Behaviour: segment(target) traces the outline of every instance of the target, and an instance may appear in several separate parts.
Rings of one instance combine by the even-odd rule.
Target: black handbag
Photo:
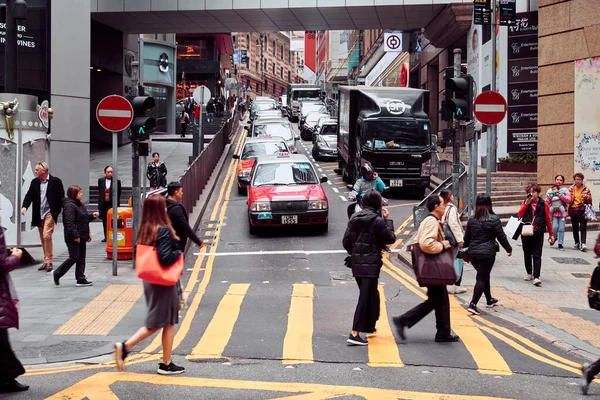
[[[422,251],[418,243],[407,246],[411,252],[412,264],[418,284],[422,287],[427,286],[440,286],[451,285],[455,283],[457,279],[456,273],[454,267],[454,252],[452,248],[443,251],[437,254],[429,254]]]
[[[449,242],[452,247],[457,247],[458,243],[455,236],[450,227],[447,221],[448,215],[448,213],[451,208],[449,206],[446,212],[444,220],[445,220],[444,225],[444,235],[445,239]]]

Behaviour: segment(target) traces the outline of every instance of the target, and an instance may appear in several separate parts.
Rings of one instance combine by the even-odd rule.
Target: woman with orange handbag
[[[521,234],[525,266],[527,274],[524,281],[533,281],[533,285],[540,287],[542,283],[540,279],[541,269],[541,261],[545,231],[548,230],[550,235],[549,240],[552,245],[554,240],[550,209],[548,205],[540,196],[541,189],[538,184],[531,184],[528,195],[518,212],[518,216],[524,223]],[[530,229],[527,225],[531,226]]]
[[[163,355],[157,373],[163,375],[182,374],[186,368],[175,365],[171,359],[174,336],[174,324],[178,323],[181,294],[181,287],[179,281],[170,286],[153,283],[144,280],[143,284],[147,307],[147,314],[144,326],[126,341],[115,343],[114,348],[115,361],[119,371],[123,371],[125,360],[128,354],[136,344],[149,337],[162,328],[162,337]],[[153,246],[157,254],[157,263],[164,269],[178,268],[181,263],[181,252],[178,247],[178,238],[173,230],[166,212],[166,202],[163,196],[157,195],[151,195],[144,201],[140,226],[137,237],[137,247]],[[136,264],[136,268],[139,276],[141,266]],[[145,265],[144,269],[153,267]],[[146,258],[144,263],[149,264]]]

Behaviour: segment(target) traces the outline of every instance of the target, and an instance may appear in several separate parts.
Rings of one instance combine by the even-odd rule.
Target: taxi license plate
[[[403,185],[403,180],[397,179],[391,179],[390,182],[390,187],[402,187]]]
[[[296,215],[283,215],[282,218],[282,224],[298,224],[298,216]]]

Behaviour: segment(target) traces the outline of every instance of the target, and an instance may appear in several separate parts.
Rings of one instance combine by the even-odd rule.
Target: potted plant
[[[499,158],[497,165],[497,171],[525,172],[537,172],[537,154],[533,153],[525,153],[523,154],[514,154],[507,157],[503,157]]]

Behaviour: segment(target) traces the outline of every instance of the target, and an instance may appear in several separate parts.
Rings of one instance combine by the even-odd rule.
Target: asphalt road
[[[433,314],[408,331],[408,344],[398,345],[393,337],[391,319],[422,301],[423,292],[412,278],[412,274],[397,263],[395,255],[385,256],[380,289],[384,297],[377,335],[369,337],[369,347],[348,347],[345,341],[350,331],[358,292],[349,270],[344,267],[341,241],[347,223],[345,186],[334,172],[335,162],[319,162],[314,164],[332,183],[324,184],[330,207],[329,231],[324,233],[288,228],[250,235],[248,230],[246,197],[237,194],[235,182],[235,162],[226,161],[222,177],[200,226],[200,234],[207,239],[206,254],[188,255],[185,288],[189,299],[175,338],[174,361],[188,368],[184,376],[162,377],[155,374],[160,342],[149,340],[139,346],[128,364],[126,373],[116,373],[108,357],[95,360],[88,365],[76,364],[30,370],[21,381],[32,386],[30,391],[9,398],[92,399],[201,398],[246,399],[287,398],[308,399],[347,398],[391,399],[478,398],[566,399],[578,396],[578,360],[546,345],[540,340],[491,316],[471,317],[455,299],[451,297],[453,330],[463,339],[460,343],[440,344],[434,342],[435,322]],[[409,219],[415,199],[398,197],[390,199],[390,212],[400,239],[396,246],[409,237],[413,225]],[[300,151],[309,155],[312,143],[306,142]],[[590,390],[600,394],[598,386]],[[232,146],[233,153],[240,142]]]

